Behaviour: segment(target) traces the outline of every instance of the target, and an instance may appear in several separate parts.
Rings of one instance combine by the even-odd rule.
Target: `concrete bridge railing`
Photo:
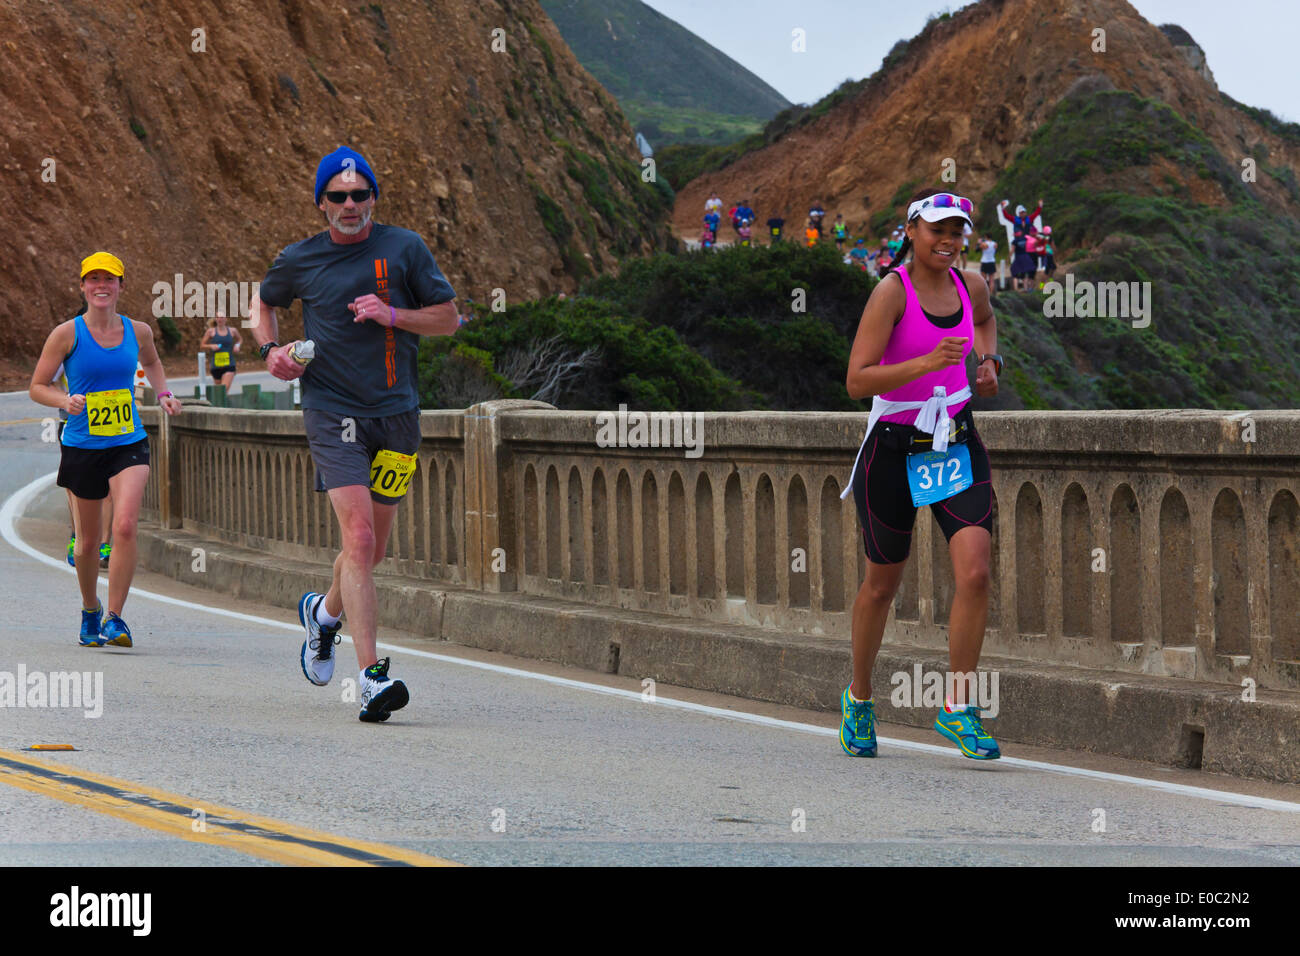
[[[634,429],[622,446],[602,447],[596,412],[563,412],[532,402],[491,402],[460,411],[424,412],[418,473],[395,526],[388,565],[394,571],[459,587],[539,596],[712,622],[730,622],[848,639],[850,608],[866,568],[852,500],[840,500],[867,416],[811,413],[706,413],[698,416],[700,456],[689,457],[666,421],[665,447],[644,447]],[[987,653],[1022,659],[1238,684],[1247,676],[1263,687],[1300,688],[1300,412],[1114,411],[980,413],[976,419],[994,464],[995,526]],[[280,555],[328,561],[340,545],[326,496],[317,494],[299,413],[189,408],[181,418],[161,423],[157,409],[145,410],[156,457],[145,508],[161,524]],[[943,649],[954,584],[943,537],[927,510],[918,515],[912,553],[886,640]]]

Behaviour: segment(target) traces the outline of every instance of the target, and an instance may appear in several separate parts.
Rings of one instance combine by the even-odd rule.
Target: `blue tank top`
[[[73,447],[99,449],[131,444],[146,437],[134,400],[134,381],[139,352],[138,342],[131,321],[124,316],[117,316],[123,323],[123,341],[114,348],[104,348],[95,341],[81,315],[74,318],[76,339],[73,349],[63,361],[70,394],[84,394],[88,403],[81,414],[69,417],[63,432],[62,443]],[[92,419],[101,434],[91,434]],[[119,393],[124,389],[131,397],[129,403]]]

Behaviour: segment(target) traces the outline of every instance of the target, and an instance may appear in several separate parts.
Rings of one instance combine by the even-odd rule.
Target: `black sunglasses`
[[[328,191],[324,192],[324,196],[330,203],[337,204],[344,204],[349,197],[356,203],[360,203],[365,201],[370,198],[373,190],[370,188],[364,188],[347,191]]]

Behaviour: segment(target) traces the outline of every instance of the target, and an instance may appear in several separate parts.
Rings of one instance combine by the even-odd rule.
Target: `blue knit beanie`
[[[349,169],[365,177],[372,187],[377,199],[379,191],[373,172],[362,155],[346,146],[340,146],[338,149],[322,158],[317,168],[315,182],[315,201],[318,206],[326,186],[333,177]]]

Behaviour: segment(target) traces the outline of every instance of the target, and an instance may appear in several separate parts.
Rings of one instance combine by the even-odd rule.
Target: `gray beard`
[[[329,221],[332,228],[345,235],[355,235],[364,229],[371,222],[372,211],[368,210],[364,213],[359,225],[343,227],[340,223],[342,213],[335,217],[331,217]]]

